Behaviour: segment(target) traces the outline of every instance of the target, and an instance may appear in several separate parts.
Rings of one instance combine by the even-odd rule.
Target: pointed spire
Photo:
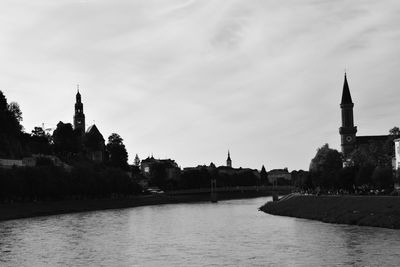
[[[353,104],[349,88],[347,80],[347,76],[345,71],[344,78],[344,83],[343,87],[342,96],[341,105],[346,104]]]
[[[230,151],[228,149],[228,158],[226,159],[230,160]]]
[[[79,84],[77,84],[77,91],[76,98],[76,102],[79,103],[81,102],[81,95],[79,91]]]

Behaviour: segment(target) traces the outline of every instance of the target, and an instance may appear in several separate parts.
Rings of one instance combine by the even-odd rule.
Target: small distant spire
[[[77,91],[79,94],[79,84],[77,84]]]
[[[228,149],[228,156],[226,161],[227,165],[227,167],[232,167],[232,161],[230,157],[230,152]]]

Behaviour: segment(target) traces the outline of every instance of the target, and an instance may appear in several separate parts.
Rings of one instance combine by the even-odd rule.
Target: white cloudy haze
[[[344,69],[347,69],[350,89],[355,107],[355,122],[361,135],[386,134],[391,127],[400,124],[399,104],[400,100],[400,0],[375,1],[323,0],[169,0],[115,0],[111,1],[87,0],[47,0],[27,1],[1,0],[0,5],[0,88],[9,100],[19,102],[23,113],[23,124],[27,132],[44,123],[48,127],[55,127],[58,121],[72,122],[77,82],[80,86],[87,126],[95,122],[106,139],[113,132],[119,133],[123,138],[132,162],[134,155],[144,158],[153,153],[156,158],[174,158],[180,166],[193,166],[213,162],[217,165],[225,164],[227,149],[231,151],[233,165],[260,169],[261,165],[271,168],[306,169],[317,148],[325,143],[339,150],[340,102]]]

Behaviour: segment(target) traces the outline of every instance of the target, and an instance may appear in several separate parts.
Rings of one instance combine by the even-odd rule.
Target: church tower
[[[344,156],[346,157],[354,150],[356,142],[356,137],[357,127],[354,126],[353,108],[354,106],[351,96],[347,80],[346,74],[345,72],[341,103],[340,105],[341,109],[341,113],[342,127],[340,127],[339,132],[341,136],[341,150]]]
[[[230,157],[230,153],[228,149],[228,156],[226,162],[227,167],[232,167],[232,161]]]
[[[73,119],[74,129],[79,130],[83,135],[85,132],[85,116],[83,112],[83,104],[81,101],[81,96],[79,91],[79,87],[78,86],[76,97],[75,109],[75,113]]]

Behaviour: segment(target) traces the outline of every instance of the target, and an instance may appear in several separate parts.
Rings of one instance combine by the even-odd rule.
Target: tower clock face
[[[346,136],[346,140],[347,142],[351,142],[353,140],[352,136]]]

